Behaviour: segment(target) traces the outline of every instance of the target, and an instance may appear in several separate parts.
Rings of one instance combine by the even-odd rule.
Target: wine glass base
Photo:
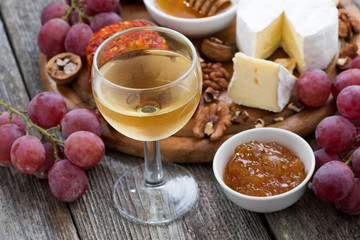
[[[164,181],[162,185],[154,187],[147,186],[145,183],[144,168],[143,164],[126,171],[116,182],[113,189],[113,198],[116,206],[121,214],[125,217],[131,220],[142,223],[153,224],[166,223],[182,216],[193,207],[197,200],[198,196],[198,187],[196,181],[189,171],[182,167],[171,163],[162,163],[163,167]]]

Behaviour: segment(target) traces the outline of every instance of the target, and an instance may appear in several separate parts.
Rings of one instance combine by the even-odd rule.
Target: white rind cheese
[[[332,0],[246,0],[239,0],[238,5],[236,23],[236,40],[239,51],[256,58],[268,58],[278,47],[282,47],[289,56],[297,60],[297,68],[300,73],[311,68],[318,68],[323,69],[328,66],[338,51],[338,11]]]
[[[234,73],[228,88],[228,96],[232,101],[245,106],[263,109],[275,112],[280,112],[288,103],[292,93],[297,78],[293,75],[285,68],[281,65],[267,60],[250,57],[238,51],[233,58],[234,68]]]

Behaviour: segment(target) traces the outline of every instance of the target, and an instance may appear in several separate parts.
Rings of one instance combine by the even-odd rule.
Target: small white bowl
[[[307,188],[308,183],[314,171],[315,165],[315,159],[312,148],[310,146],[303,138],[292,132],[277,128],[263,127],[265,128],[256,128],[243,131],[233,136],[223,143],[217,151],[214,157],[213,166],[215,177],[227,197],[233,202],[242,208],[252,211],[261,213],[265,213],[277,211],[287,208],[301,198]],[[242,194],[233,190],[224,183],[223,178],[224,170],[228,161],[229,161],[238,145],[251,141],[252,140],[260,141],[264,143],[273,141],[287,148],[303,162],[305,169],[306,176],[303,182],[293,189],[287,192],[277,195],[266,197],[258,197]]]
[[[232,23],[235,19],[236,15],[237,4],[238,0],[231,0],[232,5],[223,12],[210,17],[198,18],[184,18],[172,16],[163,12],[155,6],[154,0],[143,0],[144,3],[148,11],[152,17],[159,25],[170,28],[182,33],[187,36],[197,38],[210,36],[211,35],[222,30]]]

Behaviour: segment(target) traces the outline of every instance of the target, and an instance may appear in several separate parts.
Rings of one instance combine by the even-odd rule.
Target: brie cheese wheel
[[[298,72],[302,73],[305,69],[316,68],[325,69],[336,55],[338,51],[338,11],[332,0],[246,0],[239,0],[238,4],[236,22],[236,41],[238,49],[242,52],[250,56],[258,58],[268,58],[280,45],[290,57],[296,59]]]
[[[279,112],[282,111],[289,101],[296,81],[296,77],[290,73],[287,69],[280,64],[267,60],[250,57],[238,51],[233,58],[234,68],[233,76],[228,87],[228,96],[232,101],[245,106],[263,109],[275,112]]]

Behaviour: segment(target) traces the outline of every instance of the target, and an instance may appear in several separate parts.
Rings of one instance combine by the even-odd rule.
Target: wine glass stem
[[[145,184],[150,187],[156,187],[162,185],[164,181],[163,178],[163,173],[161,159],[159,143],[158,141],[147,141],[149,142],[144,142],[144,147],[145,169]]]

